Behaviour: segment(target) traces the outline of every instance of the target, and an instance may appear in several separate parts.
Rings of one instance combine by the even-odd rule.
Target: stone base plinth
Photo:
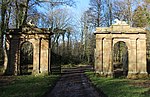
[[[38,72],[40,71],[34,70],[32,71],[32,75],[36,75],[40,73]]]
[[[137,79],[144,78],[148,78],[148,73],[146,72],[142,72],[144,73],[128,73],[128,74],[127,78],[132,79]]]
[[[113,77],[113,73],[111,72],[102,72],[96,71],[96,74],[101,77]]]
[[[39,71],[33,70],[32,75],[49,75],[48,71],[41,71],[43,72]]]
[[[40,74],[43,75],[49,75],[48,71],[41,71]]]

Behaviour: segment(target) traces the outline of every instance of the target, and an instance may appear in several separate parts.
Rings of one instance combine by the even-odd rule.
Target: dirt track
[[[98,92],[93,88],[91,84],[87,78],[84,73],[84,69],[86,68],[79,67],[81,68],[68,69],[64,70],[64,72],[61,78],[56,85],[53,90],[49,93],[48,93],[46,97],[100,97]]]

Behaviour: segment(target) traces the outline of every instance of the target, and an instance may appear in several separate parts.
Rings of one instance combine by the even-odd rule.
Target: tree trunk
[[[62,56],[64,56],[65,52],[65,34],[63,32],[62,37],[63,42],[62,51]]]
[[[6,19],[5,18],[7,9],[8,1],[6,0],[2,0],[1,9],[1,25],[0,38],[0,59],[2,63],[3,59],[3,55],[4,57],[3,52],[3,36],[6,28],[5,21]]]
[[[128,11],[128,22],[131,27],[132,25],[132,13],[131,4],[131,0],[129,0],[127,1]]]
[[[69,49],[70,39],[70,32],[68,32],[67,39],[68,39],[67,44],[67,50],[69,53]]]
[[[16,18],[15,16],[16,24],[16,28],[19,28],[19,24],[18,20],[19,16],[18,18],[19,10],[18,4],[17,0],[15,2],[16,8],[15,12]]]
[[[109,13],[110,25],[112,25],[112,3],[113,2],[109,1]]]
[[[25,7],[26,5],[25,13],[23,21],[23,24],[26,24],[26,22],[28,14],[28,10],[29,6],[28,5],[30,0],[27,0],[26,4]]]

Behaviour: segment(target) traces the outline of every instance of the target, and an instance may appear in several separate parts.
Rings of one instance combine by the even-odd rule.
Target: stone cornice
[[[122,24],[120,20],[120,23],[114,24],[109,27],[97,27],[95,32],[93,33],[96,34],[110,34],[108,33],[117,34],[146,34],[146,30],[143,28],[135,27],[131,27],[127,24],[123,22]]]

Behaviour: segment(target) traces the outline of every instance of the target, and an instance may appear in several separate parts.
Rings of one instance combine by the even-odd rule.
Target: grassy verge
[[[89,66],[86,64],[64,64],[66,65],[61,65],[62,68],[71,68],[82,67]]]
[[[16,77],[14,81],[12,82],[10,83],[12,84],[1,86],[0,89],[0,97],[40,97],[47,91],[52,87],[53,87],[54,84],[59,77],[58,75],[51,75],[49,76],[20,76]]]
[[[140,82],[140,80],[136,80],[122,79],[106,78],[99,77],[95,76],[93,72],[86,72],[86,74],[90,79],[94,85],[95,85],[98,90],[100,90],[100,89],[107,95],[109,96],[107,97],[150,97],[150,87],[138,86],[133,84],[133,83]],[[142,79],[141,81],[143,81]]]
[[[70,68],[77,67],[79,65],[73,64],[64,64],[66,65],[61,65],[62,68]]]

